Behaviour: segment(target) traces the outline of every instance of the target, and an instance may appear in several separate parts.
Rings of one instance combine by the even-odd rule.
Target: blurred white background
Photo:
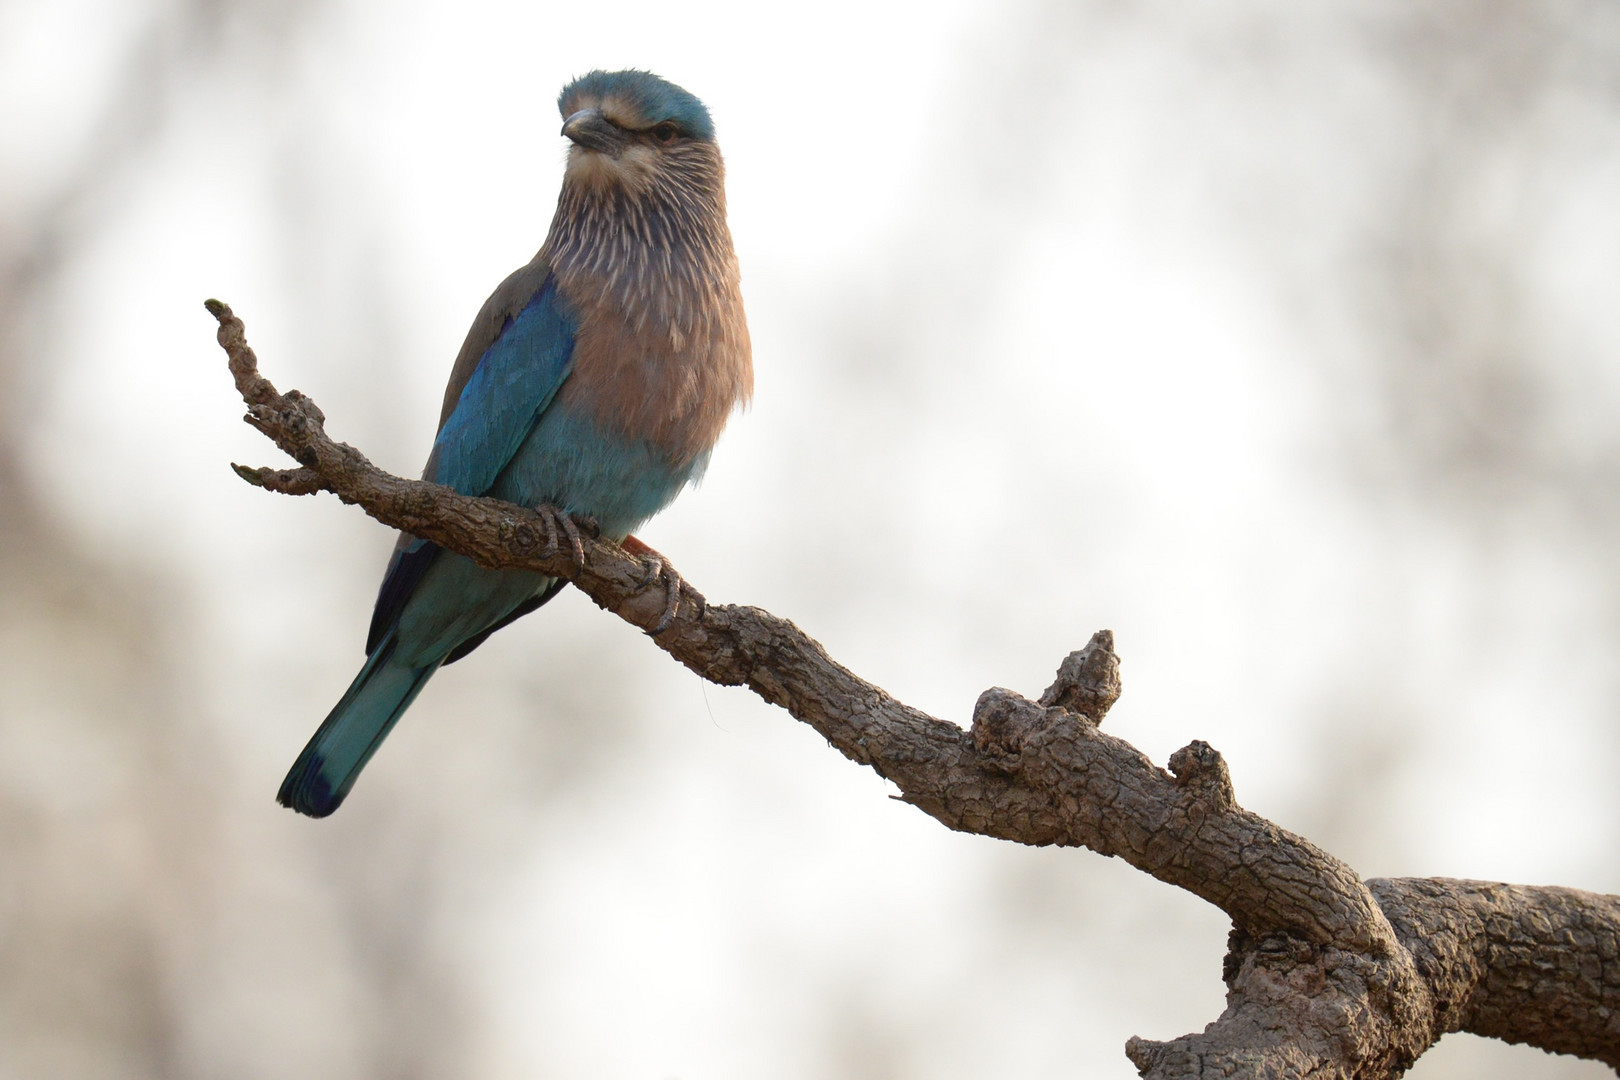
[[[1620,8],[1601,2],[950,0],[922,3],[520,5],[359,0],[0,0],[0,1077],[545,1077],[664,1080],[1131,1077],[1123,1040],[1196,1031],[1220,1013],[1225,920],[1204,903],[1086,851],[1035,850],[949,833],[747,692],[708,687],[572,592],[436,678],[334,819],[300,820],[271,801],[284,770],[355,671],[390,534],[332,498],[276,499],[236,481],[226,463],[279,460],[244,424],[201,300],[233,303],[272,380],[315,397],[333,433],[408,476],[425,456],[450,360],[479,302],[544,238],[564,158],[555,92],[589,67],[646,66],[704,97],[719,125],[758,366],[757,404],[730,427],[706,482],[643,532],[713,600],[759,604],[798,622],[850,667],[912,703],[961,722],[987,685],[1039,693],[1064,654],[1102,626],[1117,631],[1127,689],[1108,726],[1159,760],[1195,737],[1225,752],[1242,802],[1376,875],[1449,875],[1620,891],[1615,760],[1620,666]],[[1453,1035],[1412,1070],[1413,1077],[1600,1078],[1602,1067]]]

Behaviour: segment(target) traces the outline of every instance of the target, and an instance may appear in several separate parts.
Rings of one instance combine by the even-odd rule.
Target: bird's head
[[[595,70],[570,82],[559,95],[558,106],[564,121],[562,133],[572,141],[567,170],[569,181],[593,186],[610,184],[636,191],[654,182],[668,164],[697,158],[718,162],[712,119],[702,102],[687,91],[651,73],[638,70],[610,72]]]

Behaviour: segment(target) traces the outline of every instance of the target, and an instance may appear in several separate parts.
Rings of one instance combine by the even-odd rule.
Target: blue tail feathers
[[[416,668],[392,663],[395,642],[390,634],[371,655],[344,695],[318,729],[284,779],[276,801],[300,813],[316,818],[328,816],[339,807],[368,760],[440,664]]]

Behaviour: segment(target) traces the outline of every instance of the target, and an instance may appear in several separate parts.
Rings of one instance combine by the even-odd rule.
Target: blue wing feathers
[[[538,417],[549,406],[571,369],[575,330],[574,319],[557,292],[555,279],[550,276],[486,350],[435,440],[430,479],[468,495],[485,495],[522,444]]]
[[[424,478],[470,495],[486,495],[570,373],[576,323],[557,293],[555,280],[548,275],[530,300],[506,323],[483,354],[436,439]],[[399,615],[441,550],[429,541],[415,540],[395,554],[381,585],[368,634],[366,652],[372,653]],[[477,646],[472,642],[460,655]]]
[[[476,649],[492,634],[519,619],[533,612],[556,596],[568,583],[563,579],[556,579],[543,591],[520,604],[504,617],[476,635],[467,639],[453,649],[443,662],[444,667],[454,663]]]
[[[415,539],[397,551],[392,559],[379,589],[367,638],[365,651],[368,656],[372,654],[395,621],[441,549],[430,541]]]

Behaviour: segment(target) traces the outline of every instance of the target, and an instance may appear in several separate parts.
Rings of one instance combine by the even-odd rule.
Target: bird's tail
[[[391,633],[375,649],[346,692],[315,733],[283,781],[277,796],[279,803],[311,817],[326,817],[338,808],[368,760],[440,664],[414,668],[392,662],[395,642]]]

